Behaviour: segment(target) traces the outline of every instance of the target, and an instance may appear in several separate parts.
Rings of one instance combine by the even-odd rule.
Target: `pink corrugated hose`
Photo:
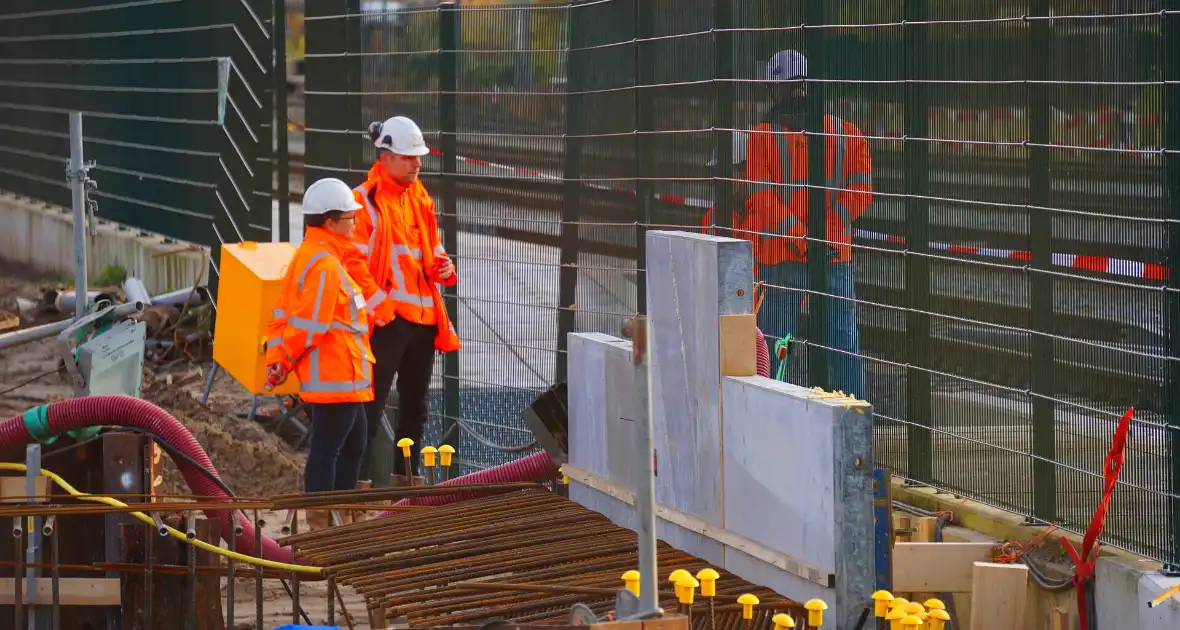
[[[149,431],[188,456],[199,466],[220,479],[216,469],[203,449],[187,428],[166,411],[144,400],[122,395],[101,395],[73,399],[52,403],[45,407],[45,417],[49,435],[57,435],[91,426],[129,426]],[[174,461],[193,493],[214,500],[230,498],[218,485],[185,460]],[[17,416],[0,423],[0,447],[14,447],[27,444],[33,441],[23,416]],[[254,526],[244,516],[239,514],[239,523],[243,532],[235,539],[236,549],[240,553],[256,556]],[[263,536],[261,558],[284,563],[294,563],[291,550],[283,548],[269,538]],[[205,510],[206,518],[220,520],[222,538],[228,540],[233,533],[228,510]]]
[[[504,464],[435,484],[441,486],[472,484],[489,484],[519,482],[542,482],[552,479],[557,473],[557,467],[546,452],[542,451]],[[435,506],[473,498],[473,493],[455,493],[443,496],[425,497],[414,499],[404,499],[394,504],[394,506],[416,505],[428,505]],[[383,512],[382,517],[393,512]]]

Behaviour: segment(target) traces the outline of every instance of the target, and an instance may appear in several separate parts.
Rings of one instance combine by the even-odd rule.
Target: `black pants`
[[[305,469],[304,492],[311,492],[354,489],[357,485],[362,458],[366,449],[364,403],[315,403],[307,405],[312,424],[309,442],[309,454]]]
[[[411,474],[417,474],[419,464],[417,454],[422,445],[424,427],[427,421],[429,388],[435,357],[434,340],[437,330],[437,325],[421,325],[398,318],[386,326],[374,328],[370,341],[376,361],[374,368],[374,400],[366,405],[367,437],[360,475],[360,479],[371,480],[370,465],[371,446],[380,428],[380,419],[396,376],[398,397],[398,415],[393,427],[397,441],[407,436],[414,441]],[[400,475],[406,475],[404,459],[399,450],[395,456],[394,473]]]

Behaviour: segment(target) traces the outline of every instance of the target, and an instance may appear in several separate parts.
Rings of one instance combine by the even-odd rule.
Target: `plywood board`
[[[0,503],[26,503],[31,501],[27,489],[27,478],[23,476],[2,476],[0,480]],[[43,502],[47,500],[48,494],[48,478],[39,476],[34,479],[35,491],[33,497],[37,497],[32,502]]]
[[[121,604],[120,582],[118,578],[59,578],[59,600],[62,606],[117,606]],[[52,579],[47,577],[35,578],[35,605],[52,605]],[[13,578],[0,578],[0,605],[14,605],[14,587]],[[22,595],[27,582],[22,579]]]
[[[721,315],[719,325],[721,376],[753,376],[757,375],[756,334],[756,315],[747,314]]]
[[[985,562],[975,562],[973,568],[971,630],[1024,630],[1028,588],[1028,567],[1022,564],[1001,564]]]
[[[974,565],[978,562],[991,562],[996,545],[989,543],[941,543],[899,542],[893,548],[893,591],[900,593],[929,592],[972,592]]]

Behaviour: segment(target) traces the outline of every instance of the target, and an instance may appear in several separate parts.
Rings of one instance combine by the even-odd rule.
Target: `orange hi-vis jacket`
[[[435,273],[435,260],[446,253],[439,240],[437,221],[433,200],[419,180],[405,187],[387,176],[380,164],[375,164],[369,171],[367,180],[353,190],[356,200],[366,208],[357,214],[356,228],[353,235],[354,244],[367,258],[370,273],[377,286],[395,302],[397,316],[418,324],[437,325],[435,348],[443,352],[457,351],[462,346],[447,313],[437,285],[452,286],[457,282],[457,274],[444,281]]]
[[[805,262],[808,242],[801,237],[808,236],[808,162],[807,137],[803,132],[789,131],[783,125],[761,122],[750,133],[748,148],[748,177],[752,182],[747,214],[739,228],[747,231],[753,242],[755,259],[763,266],[789,261]],[[872,200],[872,164],[867,142],[857,126],[827,114],[825,118],[827,235],[811,239],[832,247],[837,255],[832,262],[847,262],[851,260],[851,235],[853,222],[865,212]]]
[[[300,399],[310,403],[368,402],[373,400],[372,365],[375,361],[368,339],[369,325],[365,311],[365,300],[359,287],[347,272],[341,259],[354,249],[350,241],[321,228],[308,229],[285,274],[282,292],[268,331],[266,347],[266,364],[279,363],[287,373],[293,369],[300,383]]]

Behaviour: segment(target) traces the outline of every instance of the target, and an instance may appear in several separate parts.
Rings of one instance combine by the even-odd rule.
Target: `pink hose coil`
[[[62,401],[46,405],[46,418],[51,433],[56,435],[90,426],[110,425],[135,427],[151,432],[185,454],[215,477],[220,478],[209,457],[187,428],[166,411],[146,401],[122,395],[99,395]],[[229,501],[229,497],[219,486],[184,460],[174,461],[194,495]],[[0,423],[0,447],[24,446],[33,440],[21,415]],[[243,531],[235,540],[236,550],[241,553],[256,556],[254,526],[243,515],[239,515],[239,523]],[[261,558],[277,562],[295,563],[290,549],[283,548],[269,538],[263,536]],[[228,510],[204,511],[207,518],[220,520],[222,539],[228,540],[233,533]]]
[[[757,375],[766,378],[770,378],[770,364],[769,351],[765,337],[762,331],[756,327],[756,365]]]
[[[531,455],[477,472],[454,478],[435,485],[444,486],[470,484],[487,484],[521,482],[543,482],[553,478],[558,473],[558,468],[546,452],[542,451]],[[416,499],[404,499],[394,504],[396,506],[417,505],[422,506],[436,506],[474,498],[472,493],[455,493],[443,496],[427,497]],[[382,512],[382,517],[394,512]]]

